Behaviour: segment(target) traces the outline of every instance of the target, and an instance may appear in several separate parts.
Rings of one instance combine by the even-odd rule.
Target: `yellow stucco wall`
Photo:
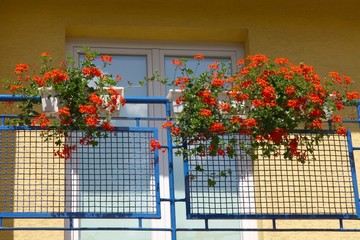
[[[48,1],[0,0],[0,78],[11,77],[16,63],[38,63],[39,53],[45,50],[50,51],[55,61],[64,58],[67,38],[96,38],[118,40],[148,40],[206,42],[221,42],[244,43],[246,54],[262,53],[272,57],[287,57],[295,63],[302,61],[311,65],[322,75],[334,70],[351,76],[355,83],[354,89],[360,90],[360,16],[358,12],[360,2],[356,0],[318,0],[289,1],[283,0],[259,0],[255,1],[235,0],[212,1],[194,0],[173,1],[165,0],[107,0],[103,1],[85,0],[54,0]],[[266,233],[259,233],[260,239],[325,239],[357,239],[356,234],[334,233]],[[52,233],[35,232],[31,239],[62,239],[61,232]],[[360,147],[360,134],[355,134],[354,138]],[[11,236],[0,235],[0,239],[11,239]],[[15,225],[21,224],[17,219]],[[25,233],[15,233],[20,235]]]

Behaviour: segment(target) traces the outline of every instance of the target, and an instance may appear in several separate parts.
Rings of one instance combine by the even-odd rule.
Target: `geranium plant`
[[[231,74],[227,65],[216,62],[209,65],[209,70],[195,75],[195,70],[188,68],[186,59],[175,59],[176,71],[180,71],[181,75],[170,84],[181,89],[181,96],[175,99],[178,104],[182,104],[183,110],[165,123],[163,127],[170,128],[176,142],[181,145],[187,143],[187,148],[182,148],[177,152],[186,156],[190,155],[205,156],[226,156],[231,158],[235,157],[238,146],[247,152],[253,159],[257,159],[260,155],[268,157],[281,154],[286,159],[294,159],[303,163],[307,160],[314,158],[313,152],[316,145],[324,136],[322,131],[324,121],[331,120],[330,128],[341,134],[346,134],[339,111],[343,110],[345,102],[359,100],[359,93],[352,91],[349,87],[351,80],[349,76],[341,76],[336,72],[330,72],[328,77],[321,79],[311,66],[303,64],[296,65],[291,63],[286,58],[277,58],[272,62],[266,56],[258,54],[239,61],[237,71]],[[313,131],[313,134],[304,136],[291,133],[298,129],[305,129]],[[251,141],[241,140],[239,134],[246,135]],[[200,62],[204,57],[200,54],[194,57]]]
[[[70,137],[72,132],[76,130],[84,133],[83,138],[80,139],[79,144],[95,146],[98,145],[97,139],[107,137],[109,131],[113,131],[114,127],[110,123],[112,113],[126,102],[123,97],[115,88],[118,80],[109,75],[104,72],[105,67],[112,62],[111,56],[99,56],[97,52],[92,51],[88,48],[84,48],[84,60],[77,65],[71,57],[64,61],[57,67],[53,66],[51,57],[48,52],[41,53],[41,65],[37,67],[19,63],[16,67],[15,72],[17,78],[15,82],[8,83],[7,87],[12,94],[19,94],[24,96],[26,100],[17,104],[20,111],[16,124],[33,126],[40,125],[44,130],[42,135],[46,141],[52,139],[58,147],[55,151],[55,155],[65,159],[71,157],[71,153],[78,145],[68,145],[66,139]],[[41,102],[35,98],[40,94],[52,99],[56,98],[59,105],[58,109],[55,113],[47,114],[39,110],[38,104]],[[100,68],[93,63],[98,56],[104,65]]]

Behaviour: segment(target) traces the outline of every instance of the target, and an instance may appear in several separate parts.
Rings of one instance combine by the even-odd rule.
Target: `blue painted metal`
[[[60,231],[69,230],[92,231],[109,231],[113,230],[130,231],[161,231],[170,232],[172,240],[177,240],[177,232],[192,231],[297,231],[346,231],[360,232],[360,229],[354,228],[344,228],[343,223],[343,219],[360,219],[360,207],[358,189],[356,178],[355,165],[353,153],[354,150],[360,150],[360,147],[353,147],[351,140],[350,131],[347,136],[352,175],[354,186],[354,198],[357,215],[347,214],[333,214],[311,215],[306,216],[299,214],[286,215],[256,214],[233,215],[230,218],[235,219],[270,219],[273,225],[269,228],[217,228],[209,227],[209,222],[212,219],[218,219],[229,218],[226,214],[219,214],[215,215],[211,214],[199,216],[191,216],[191,218],[204,220],[204,227],[194,228],[181,228],[177,227],[176,216],[176,203],[185,201],[187,216],[190,217],[189,213],[190,211],[188,204],[190,201],[189,192],[186,191],[185,198],[175,198],[174,165],[173,150],[182,146],[173,146],[171,135],[170,131],[167,131],[167,146],[162,146],[168,149],[169,177],[169,186],[170,194],[169,198],[161,198],[159,193],[160,189],[159,182],[160,173],[158,168],[159,162],[157,149],[154,153],[155,162],[156,166],[154,175],[156,183],[156,207],[159,211],[155,214],[121,213],[93,213],[89,212],[83,213],[70,212],[52,213],[22,213],[10,212],[0,213],[0,230],[8,231],[17,230],[33,231],[42,230]],[[114,131],[149,131],[154,133],[154,138],[158,139],[158,130],[154,128],[139,128],[141,120],[162,120],[170,118],[170,104],[168,99],[163,97],[124,97],[127,103],[164,104],[166,108],[166,117],[156,117],[152,118],[142,117],[127,118],[121,117],[114,119],[132,119],[136,121],[136,127],[116,127]],[[54,227],[2,227],[2,220],[8,218],[69,218],[70,222],[69,227],[62,227],[58,228]],[[74,227],[73,218],[138,218],[138,227]],[[278,219],[339,219],[339,228],[278,228],[276,224]],[[170,202],[170,219],[171,223],[170,227],[163,228],[143,227],[143,219],[161,217],[160,206],[161,202]],[[26,98],[16,95],[0,95],[0,101],[24,101]],[[16,126],[0,126],[0,130],[29,130],[40,129],[36,127]],[[189,189],[189,166],[187,161],[184,161],[185,189]],[[344,120],[344,122],[353,123],[360,123],[360,106],[358,101],[358,120]],[[2,125],[5,125],[5,119],[15,117],[10,115],[6,116],[1,116]],[[35,96],[34,101],[40,98]],[[330,131],[324,133],[332,133]]]
[[[73,218],[69,218],[69,228],[72,229],[74,228],[74,219]]]
[[[41,128],[37,126],[32,127],[28,126],[13,126],[3,125],[5,126],[0,126],[0,130],[7,130],[11,131],[20,130],[38,130]]]
[[[253,220],[259,219],[257,220],[266,219],[277,219],[282,220],[287,219],[291,220],[300,219],[304,220],[305,219],[351,219],[356,220],[360,218],[356,215],[344,214],[329,214],[315,215],[293,214],[289,215],[279,214],[243,214],[239,215],[219,214],[209,214],[197,215],[189,214],[188,218],[193,219],[201,220],[202,219],[214,219],[219,220],[224,219],[228,220],[245,219],[255,219]]]
[[[273,229],[276,229],[276,220],[274,219],[272,219],[272,223]]]
[[[302,213],[276,213],[276,209],[269,208],[264,212],[274,212],[271,214],[257,214],[255,208],[253,213],[242,213],[229,209],[228,213],[219,213],[215,208],[214,212],[210,205],[215,205],[216,203],[210,204],[207,198],[212,191],[218,187],[203,187],[205,183],[204,180],[198,180],[201,182],[194,183],[194,187],[190,186],[190,177],[195,179],[199,178],[203,179],[202,175],[196,176],[191,176],[189,161],[196,162],[196,157],[188,160],[184,159],[185,188],[186,194],[186,205],[187,217],[193,219],[342,219],[359,219],[360,217],[358,213],[360,209],[355,167],[353,153],[351,137],[350,131],[348,131],[346,138],[341,137],[340,139],[345,139],[342,141],[347,141],[348,147],[343,149],[340,154],[347,152],[349,158],[346,166],[341,167],[341,171],[345,171],[349,175],[352,186],[352,191],[354,194],[353,204],[355,204],[355,209],[351,208],[348,209],[347,205],[341,205],[344,207],[339,210],[345,212],[330,211],[323,214],[317,214],[305,211]],[[212,168],[211,161],[230,161],[226,159],[214,160],[210,158],[205,158],[197,161],[202,161],[202,167],[206,168],[207,167]],[[227,195],[231,198],[241,198],[238,188],[234,189],[233,185],[228,185],[228,189],[227,192],[231,191],[235,195]],[[303,130],[293,131],[298,134],[309,134],[316,133],[313,131]],[[330,199],[331,204],[341,204],[342,200],[335,198]],[[331,130],[325,130],[321,132],[326,135],[331,133],[335,136],[340,136]],[[335,139],[335,143],[327,142],[330,146],[334,146],[330,144],[335,144],[335,147],[339,147],[342,143]],[[201,211],[196,210],[192,212],[193,206],[203,206]],[[263,202],[256,200],[256,196],[254,192],[254,203],[260,204]],[[328,160],[332,162],[337,160],[335,152],[335,157],[333,156]],[[194,166],[197,164],[193,162],[192,169],[192,173],[195,174]],[[203,193],[198,191],[204,191],[205,199],[201,197]],[[233,180],[225,178],[224,181],[230,181],[229,183]],[[233,205],[241,204],[241,202],[234,202]],[[219,189],[215,194],[221,194]],[[212,195],[212,201],[215,201],[215,197]],[[197,197],[190,197],[191,193]],[[323,202],[315,202],[315,204],[320,204]],[[234,163],[240,160],[232,160]],[[350,194],[349,190],[347,192],[343,194]],[[341,164],[344,162],[340,162],[336,164]],[[354,211],[354,213],[346,211]],[[222,193],[223,195],[225,190],[224,189]],[[350,186],[346,184],[347,188]],[[330,155],[324,155],[330,157]],[[195,186],[201,186],[198,188]]]
[[[172,137],[170,131],[167,131],[167,138],[168,154],[169,174],[169,182],[170,200],[170,204],[171,224],[171,238],[172,240],[176,240],[177,237],[176,232],[176,214],[175,197],[175,193],[174,172],[174,165],[173,152],[173,148]],[[165,109],[166,107],[166,117],[169,118],[171,114],[170,102],[166,102]]]
[[[275,231],[280,232],[360,232],[360,228],[345,228],[341,229],[336,227],[326,228],[278,228],[280,227],[272,228],[244,228],[240,227],[238,228],[183,228],[177,228],[176,231],[179,232],[188,232],[192,231],[203,232],[252,232],[250,231],[273,232]],[[72,228],[68,227],[61,228],[63,227],[4,227],[0,229],[2,231],[72,231],[133,231],[140,231],[138,232],[147,231],[152,231],[171,232],[171,228],[159,228],[145,227],[141,228],[135,227],[76,227]]]
[[[126,102],[129,103],[145,103],[156,104],[154,103],[162,104],[166,104],[169,100],[165,97],[125,97]],[[0,102],[8,102],[25,101],[29,99],[38,100],[42,99],[38,96],[32,98],[28,98],[21,95],[1,94],[0,95]]]
[[[28,98],[21,95],[2,94],[0,96],[0,102],[12,102],[25,101],[29,99],[38,100],[42,99],[38,96],[33,98]]]
[[[156,214],[158,218],[161,218],[161,210],[160,191],[160,179],[159,160],[159,153],[158,149],[155,149],[154,153],[154,157],[155,173],[154,171],[156,194]],[[158,139],[158,130],[155,128],[148,128],[153,130],[155,140],[156,139]],[[141,128],[136,128],[139,129]]]
[[[187,190],[190,188],[189,180],[190,182],[190,176],[191,178],[189,171],[189,166],[188,159],[184,159],[183,164],[184,168],[185,184],[185,193],[186,211],[186,215],[189,220],[191,217],[190,211],[191,213],[190,204],[190,191]],[[187,148],[187,143],[185,140],[182,147]]]
[[[347,138],[349,153],[350,163],[352,176],[354,195],[354,199],[356,208],[357,216],[359,219],[360,217],[360,203],[358,189],[356,171],[355,162],[351,136],[351,133],[348,129],[347,134]]]
[[[360,102],[359,100],[357,107],[357,117],[359,121],[358,127],[359,126],[360,128]]]
[[[165,97],[126,97],[125,95],[125,99],[127,103],[139,103],[156,104],[164,104],[168,103],[169,100]]]
[[[343,223],[343,219],[339,219],[339,227],[342,231],[344,228]]]
[[[136,218],[153,219],[161,217],[160,196],[160,188],[159,184],[160,180],[159,165],[159,161],[158,150],[155,150],[153,154],[153,163],[148,163],[153,164],[154,174],[153,174],[155,189],[155,202],[154,202],[156,211],[153,213],[121,213],[111,212],[107,213],[99,212],[76,212],[71,211],[57,212],[31,212],[18,211],[20,212],[12,211],[7,212],[5,211],[0,212],[0,218],[71,218],[69,219],[78,218]],[[158,129],[149,127],[115,127],[114,130],[115,133],[125,132],[132,133],[136,132],[143,133],[147,133],[152,134],[154,139],[158,139]],[[37,126],[0,126],[0,131],[31,131],[40,130],[41,128]]]

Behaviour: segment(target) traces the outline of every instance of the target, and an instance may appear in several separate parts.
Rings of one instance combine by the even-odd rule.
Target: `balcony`
[[[345,136],[324,130],[323,133],[328,137],[317,146],[314,153],[316,159],[302,164],[295,161],[285,160],[280,156],[259,158],[255,161],[251,160],[242,149],[236,149],[236,158],[218,157],[191,157],[184,162],[181,156],[174,156],[174,150],[181,147],[197,147],[193,145],[173,146],[170,132],[161,128],[161,123],[170,117],[171,105],[167,98],[158,97],[126,98],[128,104],[146,104],[163,110],[163,115],[147,117],[119,117],[114,119],[118,125],[108,138],[101,139],[98,147],[84,146],[77,148],[71,158],[66,160],[54,156],[55,142],[45,141],[41,136],[43,130],[37,127],[11,126],[6,125],[8,119],[17,116],[5,114],[1,115],[2,124],[0,128],[0,188],[2,192],[0,199],[0,219],[67,219],[67,224],[60,226],[0,226],[0,230],[9,231],[34,231],[38,230],[73,231],[159,231],[170,232],[172,239],[176,239],[179,232],[196,231],[360,231],[360,228],[351,227],[353,223],[360,219],[360,206],[354,154],[360,147],[353,146],[350,130]],[[76,224],[78,219],[128,219],[136,223],[132,226],[84,226]],[[226,219],[246,220],[250,219],[268,221],[263,228],[257,225],[250,227],[221,227],[211,222]],[[314,221],[314,226],[287,226],[283,221],[305,220]],[[166,151],[150,151],[150,139],[160,139]],[[186,215],[187,221],[202,222],[193,226],[184,227],[179,224],[177,215]],[[171,216],[163,227],[157,227],[147,223],[153,219],[162,219],[164,215]],[[315,227],[319,219],[328,219],[336,224],[332,227]],[[66,143],[77,142],[83,136],[81,132],[75,130]],[[19,96],[1,95],[0,101],[20,101],[24,99]],[[307,131],[298,131],[291,134],[306,136],[313,133]],[[247,136],[239,134],[238,139],[252,141]],[[349,124],[358,124],[360,120],[345,120]],[[215,182],[214,186],[209,185],[209,178]]]

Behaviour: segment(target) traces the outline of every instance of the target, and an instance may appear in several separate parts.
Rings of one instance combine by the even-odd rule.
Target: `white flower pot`
[[[57,97],[55,97],[56,94],[52,87],[40,87],[42,88],[38,88],[39,94],[41,97],[42,106],[43,112],[48,113],[53,113],[58,112],[58,104],[59,102]]]
[[[42,106],[43,112],[44,112],[49,116],[51,116],[58,112],[59,108],[59,101],[58,97],[55,97],[56,95],[55,91],[50,87],[40,87],[42,88],[38,88],[39,94],[41,97]],[[113,112],[111,116],[114,117],[118,117],[120,113],[121,103],[120,96],[117,100],[116,108],[114,112]],[[113,87],[123,98],[124,96],[124,88],[122,87]],[[109,99],[109,95],[105,95],[101,97],[103,100],[103,106],[105,107]],[[100,116],[106,117],[107,114],[105,112]],[[104,89],[108,89],[111,87],[104,87]]]
[[[116,108],[114,112],[109,117],[118,117],[120,113],[121,105],[121,101],[120,96],[124,97],[124,87],[111,87],[119,93],[119,96],[116,103]],[[109,95],[103,95],[105,96],[101,96],[101,97],[103,101],[103,106],[105,107],[107,104],[110,97]],[[105,113],[101,115],[107,117],[108,117],[107,114]],[[104,87],[105,90],[110,89],[110,87]],[[104,110],[110,110],[108,109],[104,108],[106,109]]]
[[[183,109],[183,105],[182,103],[178,104],[176,103],[176,99],[182,96],[182,90],[178,89],[170,89],[168,93],[167,98],[171,101],[172,101],[173,108],[173,112],[176,114],[181,112]]]
[[[168,93],[167,97],[171,102],[172,100],[173,110],[174,114],[180,113],[183,109],[183,105],[182,103],[178,104],[176,103],[176,99],[182,96],[182,90],[178,89],[170,89]],[[227,93],[224,91],[219,94],[218,97],[219,102],[226,101],[229,99]],[[246,102],[244,101],[240,104],[244,106],[245,106]],[[233,104],[235,104],[234,102]],[[241,115],[243,115],[242,113]]]

